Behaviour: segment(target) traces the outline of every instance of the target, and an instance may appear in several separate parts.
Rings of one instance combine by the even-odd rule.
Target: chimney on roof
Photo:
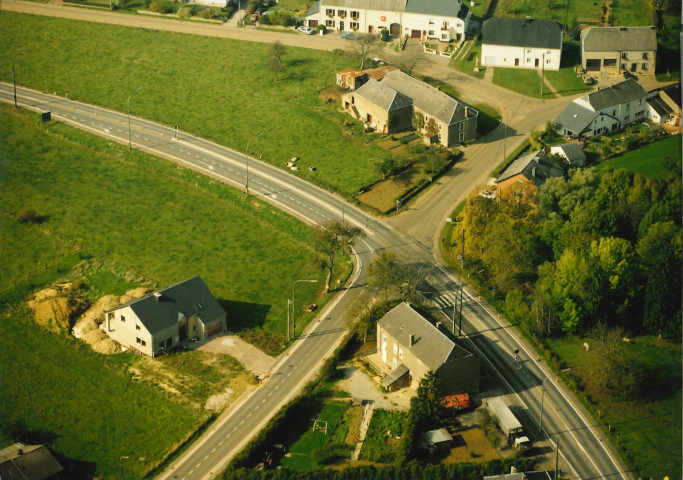
[[[515,466],[511,466],[511,474],[516,474],[517,472],[517,470]]]
[[[536,178],[536,171],[537,167],[535,166],[533,167],[532,168],[532,177]]]
[[[156,299],[158,301],[160,301],[160,299],[162,295],[160,292],[154,292],[153,295]]]
[[[436,324],[436,328],[439,329],[440,329],[440,328],[442,324],[442,322],[441,321],[437,321]]]
[[[414,345],[415,341],[415,335],[412,333],[410,333],[409,336],[409,347],[412,347]]]
[[[23,453],[24,453],[22,448],[19,448],[17,451],[17,455],[23,455]]]
[[[468,106],[465,106],[465,118],[468,118]]]

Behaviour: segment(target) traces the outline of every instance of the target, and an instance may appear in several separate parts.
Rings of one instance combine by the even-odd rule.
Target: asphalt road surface
[[[288,401],[295,396],[339,343],[345,330],[344,317],[354,302],[364,301],[364,267],[380,249],[390,249],[404,259],[433,266],[428,280],[436,297],[441,298],[458,289],[458,284],[449,272],[435,265],[431,246],[402,233],[387,223],[366,214],[333,195],[273,166],[251,159],[249,166],[249,189],[252,195],[263,199],[311,224],[321,224],[334,219],[345,221],[362,229],[365,234],[356,244],[357,275],[350,286],[323,310],[273,367],[267,380],[218,419],[205,434],[161,475],[159,479],[209,479],[220,473],[230,460],[267,422]],[[550,369],[534,360],[531,346],[517,336],[513,329],[483,302],[478,301],[471,292],[464,292],[463,329],[467,346],[484,357],[488,368],[497,373],[509,391],[509,402],[518,406],[524,425],[534,440],[548,435],[553,443],[560,439],[562,456],[570,466],[571,472],[563,472],[565,478],[631,478],[594,422],[569,392],[553,377]],[[247,182],[246,159],[243,154],[182,132],[176,137],[174,129],[120,113],[18,87],[18,104],[36,112],[51,111],[53,118],[121,143],[156,154],[244,190]],[[0,84],[0,100],[12,103],[12,85]],[[538,423],[542,395],[541,384],[545,380],[543,428],[539,433]],[[516,349],[520,349],[521,361],[516,365],[513,357]],[[453,310],[446,305],[444,317]],[[444,318],[445,325],[453,326]]]

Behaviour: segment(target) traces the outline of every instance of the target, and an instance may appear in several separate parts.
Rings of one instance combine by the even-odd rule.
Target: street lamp
[[[17,102],[16,79],[16,70],[15,66],[16,62],[16,58],[19,53],[23,53],[23,52],[25,48],[26,47],[22,48],[14,54],[12,62],[13,81],[14,103],[14,107],[18,109]]]
[[[249,156],[248,152],[249,148],[249,145],[253,139],[254,139],[261,136],[264,132],[265,131],[262,131],[256,135],[247,142],[246,151],[246,196],[249,197]]]
[[[133,95],[139,91],[141,90],[142,86],[139,86],[133,93],[129,95],[127,102],[128,127],[129,145],[129,150],[132,150],[131,130],[131,126],[130,105],[130,101]]]
[[[292,336],[295,336],[295,309],[294,296],[295,290],[294,288],[296,284],[301,282],[312,283],[317,283],[317,279],[301,279],[293,282],[292,289],[292,297],[291,302],[288,298],[288,342],[290,339],[290,330],[289,326],[290,322],[289,310],[289,306],[291,303],[292,310],[292,314],[291,318],[292,324]]]
[[[120,460],[120,466],[121,480],[125,479],[124,478],[123,469],[123,465],[122,460],[124,459],[128,459],[131,457],[127,456],[120,456],[119,462]]]

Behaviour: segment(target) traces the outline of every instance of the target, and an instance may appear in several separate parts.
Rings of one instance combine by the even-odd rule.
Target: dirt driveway
[[[380,408],[388,410],[394,409],[407,411],[410,406],[410,400],[415,392],[410,389],[403,389],[397,392],[389,393],[383,393],[379,390],[377,382],[371,378],[359,368],[355,366],[346,366],[340,368],[343,372],[345,378],[336,383],[336,387],[341,390],[349,392],[354,400],[371,400],[375,402],[375,408]]]
[[[235,335],[227,333],[213,338],[205,343],[199,344],[195,349],[206,352],[227,354],[233,357],[243,364],[248,370],[256,374],[260,374],[268,372],[277,359],[266,354],[257,348],[241,339]]]

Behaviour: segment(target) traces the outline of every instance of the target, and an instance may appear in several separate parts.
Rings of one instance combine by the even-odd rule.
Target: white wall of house
[[[626,102],[622,104],[616,105],[599,110],[599,112],[614,118],[618,120],[622,126],[647,118],[647,110],[649,106],[644,96],[641,98],[630,102]],[[593,109],[589,102],[582,98],[580,98],[573,101],[593,111]]]
[[[152,336],[135,314],[131,307],[125,307],[112,312],[107,313],[107,317],[105,323],[105,332],[112,338],[124,347],[129,349],[133,348],[146,355],[153,356],[153,347]]]
[[[317,20],[319,24],[325,25],[329,29],[348,31],[356,31],[360,33],[380,33],[382,29],[387,29],[393,34],[404,34],[411,35],[412,30],[418,30],[423,33],[424,38],[436,39],[447,42],[451,40],[464,39],[466,22],[457,17],[432,16],[412,13],[380,11],[371,9],[347,8],[326,5],[321,3],[319,13],[314,16],[308,17],[308,20]]]
[[[546,70],[557,71],[560,67],[561,49],[551,49],[531,48],[512,46],[503,46],[487,44],[482,44],[481,57],[481,64],[484,66],[517,68],[538,69],[545,68]]]

